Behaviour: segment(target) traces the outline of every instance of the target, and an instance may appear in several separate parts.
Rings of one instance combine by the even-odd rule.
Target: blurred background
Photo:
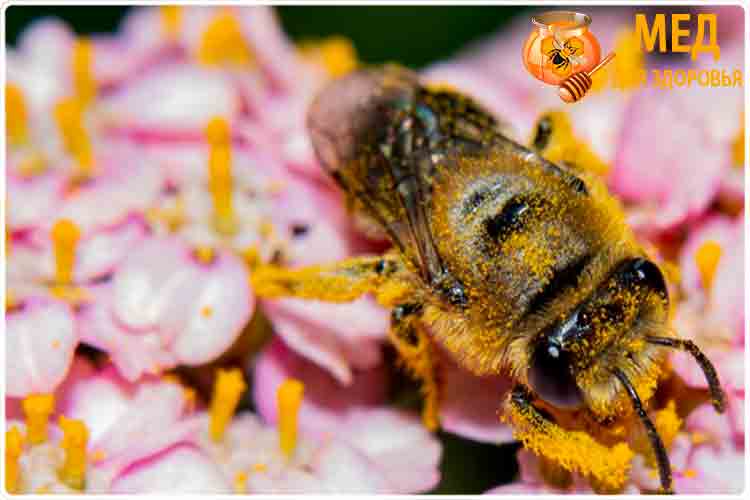
[[[342,34],[353,41],[361,61],[372,64],[395,61],[416,68],[447,58],[467,44],[498,31],[516,17],[528,15],[529,9],[522,7],[483,7],[480,15],[477,7],[435,6],[414,7],[406,6],[328,6],[302,7],[287,6],[276,8],[285,31],[294,41]],[[440,437],[443,443],[442,481],[432,493],[445,494],[479,494],[498,484],[511,481],[518,471],[515,456],[518,445],[498,446],[473,442],[448,433],[441,433]],[[14,45],[20,33],[34,21],[44,17],[56,17],[66,21],[78,35],[112,32],[117,29],[121,19],[131,7],[125,6],[15,6],[6,9],[6,44]],[[508,57],[518,57],[520,62],[520,54],[512,54]]]
[[[496,7],[492,6],[482,7],[480,16],[476,7],[428,6],[416,8],[409,6],[327,6],[306,7],[284,6],[276,8],[286,32],[295,40],[322,37],[337,34],[351,38],[362,60],[371,64],[396,60],[411,67],[419,67],[449,56],[468,42],[497,31],[513,17],[523,15],[528,10],[521,6]],[[11,6],[6,11],[6,43],[14,44],[20,32],[32,21],[44,16],[54,16],[66,20],[78,34],[109,32],[116,29],[128,6],[89,7],[77,6]]]

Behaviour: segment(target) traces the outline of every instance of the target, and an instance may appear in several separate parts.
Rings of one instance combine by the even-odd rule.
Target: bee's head
[[[659,268],[651,261],[641,258],[633,258],[622,261],[592,293],[565,316],[540,334],[533,344],[528,375],[529,385],[541,398],[559,408],[565,409],[604,406],[602,390],[613,386],[611,369],[618,367],[627,373],[643,373],[644,365],[653,364],[655,347],[647,345],[644,339],[650,334],[658,334],[665,326],[668,319],[668,303],[666,283]]]

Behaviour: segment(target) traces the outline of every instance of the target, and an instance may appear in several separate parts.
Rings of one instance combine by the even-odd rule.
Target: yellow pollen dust
[[[81,420],[69,419],[60,415],[59,425],[63,432],[61,447],[65,453],[65,459],[62,467],[58,472],[61,480],[73,489],[82,490],[85,484],[87,457],[86,452],[89,434],[86,426]]]
[[[25,145],[28,141],[28,114],[25,99],[22,90],[17,86],[13,84],[6,84],[5,92],[6,114],[6,132],[9,145],[14,146],[20,146]]]
[[[239,21],[231,11],[225,9],[214,17],[202,35],[197,52],[197,58],[199,62],[207,66],[228,65],[244,66],[254,63],[255,57],[251,49],[244,38]]]
[[[304,392],[304,385],[301,381],[291,378],[284,381],[277,390],[278,420],[278,427],[280,443],[280,447],[285,456],[291,457],[296,447],[298,430],[298,414]]]
[[[54,109],[55,120],[61,134],[64,146],[67,152],[76,159],[78,171],[75,176],[78,180],[90,178],[94,173],[94,164],[93,149],[90,136],[84,126],[83,109],[82,102],[75,98],[66,98],[57,103]]]
[[[545,419],[532,409],[520,409],[511,405],[510,410],[510,418],[514,426],[514,437],[522,442],[525,447],[534,453],[560,465],[563,469],[590,477],[598,484],[609,490],[620,490],[628,478],[633,452],[626,443],[619,443],[610,448],[599,443],[586,433],[579,431],[568,431]]]
[[[56,222],[51,231],[51,237],[53,244],[55,260],[55,284],[59,286],[71,285],[73,281],[73,271],[78,243],[80,238],[80,231],[77,225],[69,219],[61,219]]]
[[[72,65],[75,94],[83,107],[87,106],[95,99],[97,88],[93,73],[93,45],[90,39],[82,38],[75,42],[73,49],[73,54]]]
[[[687,478],[693,478],[697,476],[697,471],[693,469],[685,469],[682,473],[683,476]]]
[[[708,240],[701,245],[696,252],[694,257],[700,276],[703,289],[707,292],[711,289],[715,275],[722,253],[722,249],[719,243],[713,240]]]
[[[13,426],[10,430],[6,431],[5,454],[5,487],[7,492],[11,494],[15,494],[20,492],[21,480],[21,473],[19,463],[19,459],[23,450],[23,435],[17,427]]]
[[[160,14],[162,29],[164,36],[169,39],[175,39],[178,37],[182,24],[183,11],[181,6],[177,5],[162,5],[160,8]]]
[[[206,128],[206,135],[209,146],[209,187],[212,196],[214,208],[214,227],[217,232],[224,235],[232,235],[238,230],[232,202],[233,183],[232,176],[231,133],[228,121],[218,116],[209,122]]]
[[[552,122],[552,134],[542,153],[543,158],[554,163],[568,163],[598,175],[605,175],[609,169],[609,165],[602,160],[589,146],[586,142],[577,138],[573,129],[573,125],[568,114],[562,111],[553,111],[543,115]]]
[[[25,416],[25,420],[27,428],[27,435],[30,445],[39,444],[47,441],[48,433],[48,423],[49,417],[54,410],[55,403],[54,394],[37,394],[28,396],[22,400],[22,408]]]
[[[246,390],[246,385],[239,369],[235,368],[228,370],[219,369],[216,376],[213,392],[210,410],[210,435],[212,440],[217,443],[222,441],[226,428],[233,416],[241,395]]]
[[[300,45],[299,50],[302,57],[324,67],[329,75],[334,78],[342,76],[356,69],[358,62],[356,50],[350,40],[344,37],[338,36],[332,36],[320,41],[314,42],[304,42]]]

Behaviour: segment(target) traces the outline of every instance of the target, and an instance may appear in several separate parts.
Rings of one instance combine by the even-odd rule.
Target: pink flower
[[[127,492],[139,493],[172,491],[176,483],[181,480],[181,491],[222,493],[229,490],[217,468],[190,442],[196,430],[194,422],[184,417],[192,401],[178,383],[145,379],[135,386],[121,378],[111,365],[99,370],[79,357],[65,382],[56,392],[57,414],[83,423],[84,429],[65,430],[51,424],[50,439],[38,444],[26,444],[18,458],[22,483],[25,492],[79,492],[79,487],[71,484],[83,473],[86,481],[81,485],[87,493]],[[68,452],[62,435],[74,431],[84,439],[72,442],[73,452],[88,455],[84,469],[63,465],[63,457]],[[9,428],[25,429],[25,425],[19,422],[9,422]]]
[[[123,264],[114,274],[111,282],[100,286],[96,291],[99,301],[81,311],[81,335],[84,341],[108,352],[123,375],[131,381],[146,372],[157,372],[181,364],[193,365],[205,363],[218,357],[234,342],[249,319],[254,307],[254,298],[250,290],[244,265],[239,258],[226,251],[210,250],[206,256],[176,239],[149,239],[130,254]]]
[[[5,346],[7,355],[6,370],[6,395],[13,397],[22,397],[36,393],[50,393],[64,380],[72,363],[78,339],[73,313],[69,306],[63,302],[46,297],[29,297],[13,305],[6,313],[6,337]]]
[[[417,415],[383,407],[387,380],[378,369],[361,371],[346,388],[320,368],[301,358],[276,340],[261,353],[255,367],[255,383],[254,398],[262,418],[272,424],[278,423],[278,410],[275,403],[277,390],[284,380],[291,378],[301,380],[305,385],[305,396],[299,410],[299,425],[302,432],[326,440],[341,440],[364,456],[383,476],[385,483],[377,493],[405,493],[427,491],[436,485],[439,478],[437,468],[440,452],[440,445],[422,426]]]

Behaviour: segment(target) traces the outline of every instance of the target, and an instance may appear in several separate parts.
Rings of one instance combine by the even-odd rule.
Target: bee
[[[453,90],[422,83],[416,73],[395,65],[359,70],[331,83],[311,104],[307,122],[312,143],[320,164],[345,192],[350,210],[373,229],[380,231],[394,244],[385,254],[353,257],[337,263],[293,269],[263,264],[250,274],[257,294],[266,297],[289,296],[337,302],[351,301],[369,292],[392,311],[389,338],[407,367],[422,382],[424,423],[434,430],[439,424],[441,386],[439,353],[448,352],[460,366],[477,375],[506,374],[516,383],[506,403],[513,424],[526,428],[524,443],[544,455],[539,443],[552,438],[576,452],[560,460],[565,468],[591,473],[606,482],[606,468],[591,472],[589,448],[595,441],[581,438],[582,432],[594,435],[594,428],[606,429],[622,418],[642,423],[657,463],[663,491],[671,491],[671,468],[664,443],[646,410],[658,382],[667,348],[690,352],[706,374],[715,408],[723,412],[725,401],[714,367],[693,342],[677,338],[670,327],[669,290],[660,267],[648,255],[625,222],[623,211],[596,174],[570,162],[555,164],[543,156],[556,139],[555,120],[543,117],[528,148],[508,138],[503,125],[471,98]]]
[[[548,58],[554,68],[554,72],[562,76],[567,75],[573,67],[581,65],[584,61],[582,54],[583,50],[583,43],[576,37],[570,37],[566,39],[562,39],[559,33],[555,33],[553,36],[549,37],[542,41],[541,50]]]

